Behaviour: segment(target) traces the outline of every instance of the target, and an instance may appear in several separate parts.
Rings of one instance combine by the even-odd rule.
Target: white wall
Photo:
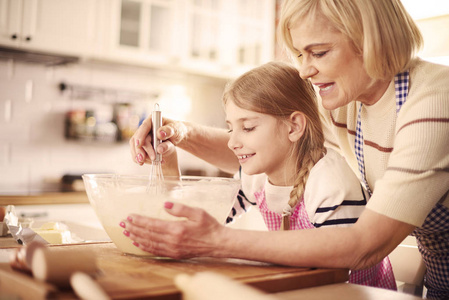
[[[219,127],[225,127],[221,98],[225,80],[212,79],[183,74],[173,74],[141,68],[93,63],[85,63],[51,67],[35,64],[30,64],[4,60],[0,60],[0,195],[29,194],[45,191],[52,191],[58,187],[58,179],[65,174],[75,174],[91,172],[108,172],[132,174],[149,174],[149,167],[139,167],[132,162],[127,142],[121,143],[81,142],[64,139],[64,123],[65,113],[76,106],[91,105],[93,101],[80,102],[59,91],[58,86],[61,81],[85,86],[115,88],[146,92],[156,92],[162,94],[173,85],[185,87],[185,98],[191,100],[191,112],[185,115],[186,120],[193,121]],[[208,175],[214,176],[218,172],[215,168],[181,151],[180,160],[181,168],[203,168]],[[160,98],[162,109],[170,110],[170,104]]]
[[[417,20],[418,27],[420,29],[424,39],[424,46],[419,55],[427,60],[440,64],[449,65],[449,14],[443,15],[429,18]],[[447,4],[449,8],[449,1]]]
[[[449,32],[448,28],[449,24],[449,1],[441,0],[429,0],[425,1],[419,0],[402,0],[402,3],[411,16],[416,22],[424,38],[424,46],[418,54],[421,57],[432,62],[445,65],[449,65]]]

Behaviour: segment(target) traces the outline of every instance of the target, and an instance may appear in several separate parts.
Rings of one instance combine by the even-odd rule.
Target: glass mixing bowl
[[[123,228],[119,227],[120,222],[126,219],[129,214],[134,213],[164,220],[179,220],[181,219],[170,215],[164,210],[164,203],[168,201],[176,203],[182,203],[194,207],[202,208],[215,218],[219,222],[224,224],[234,202],[240,186],[240,180],[228,178],[183,176],[179,179],[167,177],[163,182],[163,186],[156,189],[148,188],[149,182],[149,176],[139,175],[95,174],[84,174],[82,177],[90,203],[105,230],[118,249],[124,253],[141,256],[153,256],[151,253],[145,252],[133,245],[131,240],[123,234]]]

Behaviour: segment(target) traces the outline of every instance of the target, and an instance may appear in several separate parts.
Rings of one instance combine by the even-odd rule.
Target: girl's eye
[[[327,53],[327,51],[323,51],[321,52],[313,52],[312,55],[313,57],[318,58],[322,57],[323,56]]]
[[[250,132],[254,130],[255,128],[256,127],[251,127],[247,128],[249,127],[244,127],[243,130],[245,132]]]
[[[231,133],[234,131],[231,129],[230,129],[226,132]]]

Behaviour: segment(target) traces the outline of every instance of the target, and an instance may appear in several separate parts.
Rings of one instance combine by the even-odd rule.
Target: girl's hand
[[[152,144],[152,139],[150,134],[152,125],[151,114],[141,125],[136,131],[129,141],[130,149],[132,158],[137,164],[142,165],[145,163],[151,163],[151,161],[155,159],[155,153]],[[173,155],[176,151],[174,146],[175,146],[185,139],[187,133],[187,129],[184,123],[163,118],[163,126],[160,127],[157,133],[158,138],[163,141],[156,149],[158,153],[162,154],[163,159],[173,157]]]
[[[187,218],[185,220],[177,221],[165,221],[142,216],[135,214],[130,215],[125,223],[125,232],[138,248],[158,256],[169,257],[176,259],[183,259],[202,256],[214,256],[214,251],[219,249],[221,233],[225,230],[224,226],[219,224],[213,217],[200,208],[194,208],[177,203],[166,202],[165,207],[167,212],[174,216]]]

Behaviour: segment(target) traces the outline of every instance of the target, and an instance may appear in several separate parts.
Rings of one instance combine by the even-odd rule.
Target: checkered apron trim
[[[350,270],[349,282],[352,283],[362,285],[382,288],[396,290],[396,284],[391,264],[388,257],[385,257],[383,261],[372,267],[364,270]],[[274,212],[269,209],[266,201],[264,188],[262,191],[254,193],[257,205],[267,227],[271,231],[276,231],[280,230],[282,219],[282,214]],[[290,219],[290,226],[291,230],[311,229],[315,228],[310,221],[303,201],[300,201],[295,207]]]
[[[416,237],[418,248],[422,256],[427,269],[425,277],[425,285],[427,288],[427,299],[449,299],[449,208],[439,203],[438,203],[427,216],[422,226],[415,229],[412,235]]]
[[[365,173],[364,156],[364,150],[363,152],[364,142],[363,133],[361,127],[361,110],[363,105],[364,104],[360,103],[357,116],[356,129],[355,142],[354,146],[356,158],[358,163],[358,169],[361,175],[361,179],[362,183],[365,187],[369,194],[372,195],[372,192],[367,182]],[[394,81],[395,83],[396,107],[396,113],[398,114],[403,104],[405,103],[408,92],[409,80],[409,72],[408,70],[404,72],[397,74]]]
[[[369,194],[370,196],[372,193],[366,179],[365,173],[364,158],[363,143],[364,145],[363,133],[361,127],[361,115],[362,103],[360,103],[357,116],[356,129],[355,142],[354,146],[356,158],[358,163],[358,169],[360,173],[362,183]]]

